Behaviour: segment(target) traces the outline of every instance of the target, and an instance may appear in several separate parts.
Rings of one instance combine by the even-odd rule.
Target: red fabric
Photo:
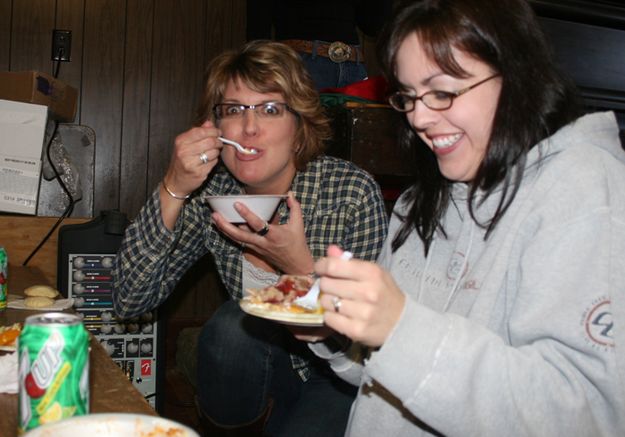
[[[373,76],[361,81],[353,83],[341,88],[326,88],[319,91],[322,93],[330,93],[343,94],[361,98],[377,102],[385,103],[387,96],[387,81],[381,76]]]

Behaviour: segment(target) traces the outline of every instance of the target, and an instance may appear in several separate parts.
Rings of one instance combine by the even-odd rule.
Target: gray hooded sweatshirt
[[[420,238],[414,232],[395,254],[389,246],[401,223],[393,216],[388,239],[378,262],[390,272],[406,296],[405,310],[385,343],[361,364],[342,354],[328,355],[318,348],[313,350],[328,359],[339,376],[361,386],[347,427],[346,436],[418,436],[425,435],[472,436],[625,436],[625,152],[621,149],[614,113],[597,113],[580,118],[530,150],[522,186],[505,215],[485,242],[484,229],[476,224],[467,211],[467,184],[457,183],[443,223],[447,238],[437,234],[426,260]],[[490,218],[499,198],[497,192],[475,211],[480,222]],[[400,198],[395,210],[406,211],[406,202]]]

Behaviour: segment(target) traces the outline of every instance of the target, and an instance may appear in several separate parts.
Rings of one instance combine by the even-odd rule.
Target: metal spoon
[[[259,152],[255,149],[251,149],[244,147],[238,143],[232,140],[227,139],[222,137],[218,137],[219,140],[226,144],[233,146],[240,152],[246,154],[256,154]]]

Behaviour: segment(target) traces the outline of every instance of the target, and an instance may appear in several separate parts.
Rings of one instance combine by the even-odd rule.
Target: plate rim
[[[259,306],[259,304],[253,303],[241,298],[239,305],[242,310],[248,314],[258,317],[290,325],[298,326],[319,327],[324,325],[323,313],[293,313],[277,311],[270,311]]]
[[[190,436],[200,436],[197,432],[185,424],[160,416],[154,416],[146,414],[136,413],[108,412],[104,413],[90,413],[85,415],[69,417],[60,421],[49,423],[32,429],[25,433],[23,437],[40,436],[36,431],[41,429],[41,436],[48,435],[43,432],[50,430],[55,431],[57,427],[59,431],[63,431],[64,427],[80,426],[84,422],[97,422],[115,419],[125,423],[130,423],[136,420],[143,420],[147,426],[159,426],[158,422],[162,422],[178,427],[186,432]]]

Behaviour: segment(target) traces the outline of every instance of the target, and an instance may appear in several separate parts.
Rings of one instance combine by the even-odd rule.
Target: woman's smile
[[[422,101],[416,101],[413,109],[406,113],[407,121],[437,156],[440,173],[449,180],[466,182],[474,179],[488,146],[494,115],[496,110],[501,86],[500,80],[496,79],[488,65],[457,49],[452,50],[454,57],[458,64],[466,73],[466,77],[456,77],[443,72],[424,49],[418,36],[414,34],[404,39],[398,51],[397,60],[397,70],[398,78],[404,89],[412,95],[420,95],[438,90],[449,94],[479,84],[469,92],[463,93],[453,100],[451,106],[440,110],[429,107]]]
[[[456,134],[448,136],[440,136],[432,139],[432,144],[435,149],[448,149],[457,143],[457,142],[462,136],[462,134]]]

